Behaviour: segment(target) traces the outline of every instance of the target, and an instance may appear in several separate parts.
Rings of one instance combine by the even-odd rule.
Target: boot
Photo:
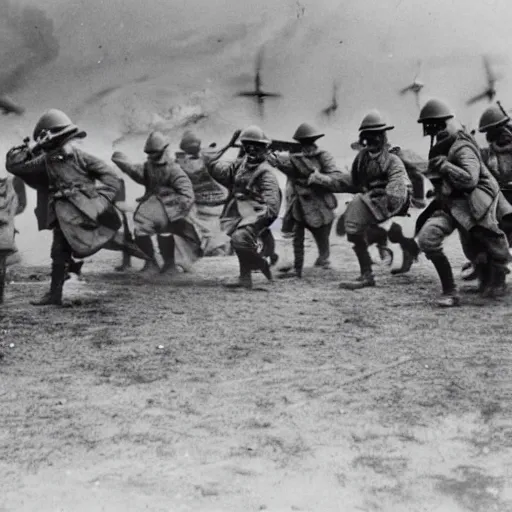
[[[3,304],[4,300],[4,295],[6,276],[7,261],[7,257],[5,255],[1,254],[0,255],[0,304]]]
[[[152,270],[159,270],[158,262],[155,257],[153,244],[150,236],[136,236],[135,241],[137,245],[150,259],[150,260],[145,261],[144,265],[140,272],[146,273]]]
[[[224,284],[225,287],[231,289],[243,288],[251,290],[252,288],[251,264],[247,258],[247,254],[243,251],[236,251],[237,256],[239,261],[240,273],[239,277],[235,281],[231,281]]]
[[[127,251],[123,251],[122,256],[122,261],[121,265],[115,267],[115,271],[119,271],[120,272],[125,270],[131,267],[131,259],[130,255]]]
[[[391,270],[391,274],[394,275],[408,273],[413,263],[418,260],[418,258],[420,251],[416,241],[412,238],[406,238],[403,234],[402,228],[398,223],[393,223],[390,228],[388,234],[390,242],[399,244],[403,252],[403,260],[401,268]]]
[[[162,268],[160,269],[160,273],[164,273],[176,270],[175,259],[175,241],[173,235],[166,237],[158,236],[157,239],[160,252],[164,262]]]
[[[451,265],[445,254],[442,251],[427,255],[427,258],[431,260],[439,276],[442,287],[442,296],[437,301],[437,305],[440,307],[454,307],[460,305],[460,299],[457,293]]]
[[[71,260],[69,264],[68,265],[68,272],[73,273],[74,273],[78,276],[82,275],[81,274],[81,270],[84,263],[84,261],[79,261]]]
[[[480,295],[485,298],[490,298],[501,297],[506,295],[506,269],[502,265],[490,264],[488,267],[488,279]]]
[[[248,251],[243,251],[243,255],[249,266],[250,270],[259,270],[266,277],[268,281],[273,281],[273,278],[269,262],[263,257],[256,253]]]
[[[312,232],[314,238],[319,252],[319,255],[314,264],[314,266],[326,269],[330,269],[330,240],[329,238],[332,225],[332,222],[328,224],[319,228],[313,229]]]
[[[54,263],[52,265],[50,291],[45,294],[41,299],[29,302],[33,305],[39,306],[50,305],[62,305],[62,299],[63,287],[66,275],[66,264],[62,263]]]
[[[461,270],[463,274],[462,276],[462,280],[467,281],[471,281],[476,279],[479,277],[478,273],[477,266],[473,264],[474,263],[468,261],[462,266]]]
[[[342,282],[339,284],[339,288],[351,290],[361,289],[362,288],[375,286],[375,282],[372,270],[372,261],[368,251],[367,244],[361,243],[354,244],[353,249],[360,265],[361,275],[353,281]]]
[[[280,275],[279,278],[293,278],[295,277],[302,278],[304,262],[304,254],[305,232],[304,226],[301,224],[296,224],[295,226],[293,238],[293,256],[294,260],[293,265],[294,272],[289,272],[288,270],[280,269],[281,272],[287,272]]]

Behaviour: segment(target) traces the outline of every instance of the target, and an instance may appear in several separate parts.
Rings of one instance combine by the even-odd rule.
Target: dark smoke
[[[27,7],[21,8],[12,4],[7,0],[0,0],[0,15],[2,20],[21,41],[21,47],[15,55],[23,55],[22,62],[16,64],[8,76],[1,78],[0,87],[2,93],[14,92],[25,84],[31,73],[47,64],[56,58],[59,53],[59,42],[54,32],[54,25],[53,20],[47,17],[44,11],[36,7]]]

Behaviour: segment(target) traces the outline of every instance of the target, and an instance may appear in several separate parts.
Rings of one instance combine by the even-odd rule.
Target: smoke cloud
[[[10,59],[14,64],[5,75],[1,77],[0,84],[1,93],[11,93],[22,87],[33,72],[57,58],[60,48],[59,42],[54,32],[54,24],[52,19],[47,16],[43,10],[30,6],[22,7],[7,0],[0,0],[0,16],[2,29],[8,32],[18,42],[18,46],[11,51]]]

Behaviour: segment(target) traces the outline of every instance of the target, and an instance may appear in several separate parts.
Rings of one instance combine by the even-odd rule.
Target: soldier
[[[221,231],[220,217],[229,192],[212,178],[206,168],[205,159],[201,150],[201,140],[191,130],[184,133],[179,147],[184,153],[177,162],[190,178],[193,186],[198,219],[203,227],[202,232],[205,239],[205,256],[226,255],[225,247],[229,240],[227,236]]]
[[[353,248],[359,263],[361,274],[355,281],[342,282],[338,287],[352,290],[374,286],[375,282],[372,270],[372,261],[368,251],[367,233],[370,226],[375,226],[396,215],[405,215],[410,205],[412,190],[412,186],[403,163],[399,157],[390,151],[387,132],[395,127],[388,125],[379,111],[372,111],[364,117],[359,129],[360,137],[363,146],[353,163],[347,190],[356,194],[345,210],[345,230],[348,240],[353,243]],[[404,254],[407,248],[403,246]]]
[[[481,149],[481,154],[485,164],[499,183],[501,191],[499,195],[497,209],[497,217],[500,228],[505,232],[510,246],[512,242],[512,209],[510,205],[512,200],[512,128],[509,117],[499,103],[486,108],[479,121],[479,131],[485,135],[490,147]],[[480,270],[468,262],[463,267],[463,279],[467,281],[480,277]]]
[[[499,185],[483,162],[476,142],[455,119],[449,107],[440,100],[432,99],[426,103],[421,110],[418,122],[423,125],[424,135],[431,135],[431,148],[429,154],[429,175],[435,189],[435,198],[417,220],[418,241],[420,248],[432,262],[438,273],[441,282],[443,295],[436,303],[441,307],[452,307],[460,304],[451,265],[443,250],[443,240],[457,229],[467,256],[474,264],[484,266],[486,275],[482,277],[482,296],[489,297],[503,294],[505,286],[505,279],[509,257],[507,239],[497,224],[496,211],[499,193]]]
[[[189,259],[194,262],[203,255],[202,242],[195,217],[193,186],[188,176],[168,154],[169,141],[159,131],[154,131],[148,136],[144,149],[148,159],[142,164],[132,164],[123,153],[117,151],[113,153],[112,160],[119,168],[136,182],[146,187],[144,195],[136,201],[140,202],[134,213],[134,226],[135,242],[150,259],[145,264],[142,271],[146,272],[159,269],[162,274],[176,269],[174,235],[179,236],[183,241],[187,249]],[[156,259],[151,236],[156,234],[161,257],[165,260],[160,270]]]
[[[273,223],[278,216],[281,204],[281,194],[277,180],[273,172],[274,168],[266,161],[270,141],[259,127],[251,126],[242,131],[240,138],[244,156],[232,162],[213,161],[207,166],[211,176],[228,189],[229,197],[221,219],[223,228],[231,239],[232,246],[239,260],[240,274],[236,281],[225,285],[230,288],[252,289],[252,270],[260,270],[268,280],[272,282],[272,275],[269,263],[258,251],[258,240],[263,232]]]
[[[279,152],[269,156],[269,162],[286,175],[289,179],[290,193],[287,199],[287,211],[284,218],[293,223],[294,267],[295,273],[282,276],[287,277],[295,276],[301,279],[304,262],[304,252],[305,228],[311,232],[315,240],[319,254],[314,266],[328,269],[330,265],[330,233],[334,217],[334,211],[337,207],[337,200],[332,192],[341,192],[344,175],[338,170],[331,154],[325,150],[319,149],[315,142],[325,135],[307,123],[303,123],[296,130],[292,138],[301,144],[299,153],[287,153]]]
[[[18,177],[12,177],[0,177],[0,305],[4,300],[4,291],[6,276],[6,269],[10,259],[17,253],[17,248],[15,242],[15,236],[16,230],[14,224],[15,216],[23,212],[26,206],[26,200],[25,185]]]
[[[512,207],[510,206],[512,203],[512,124],[509,116],[498,103],[486,109],[482,115],[479,122],[479,131],[485,134],[489,147],[481,152],[485,163],[498,182],[501,192],[498,202],[497,214],[501,229],[506,233],[510,244],[512,241]]]
[[[97,252],[113,238],[121,225],[112,203],[120,185],[119,180],[112,169],[104,162],[74,145],[75,140],[87,136],[69,118],[64,112],[52,108],[40,118],[34,129],[33,137],[37,144],[31,148],[27,144],[12,149],[7,153],[6,166],[8,172],[20,177],[27,185],[36,188],[38,196],[36,214],[40,230],[50,228],[53,232],[53,241],[51,251],[52,269],[50,290],[38,301],[32,301],[32,305],[61,305],[63,286],[73,256],[84,258]],[[102,182],[103,188],[100,193],[96,187],[96,181]]]

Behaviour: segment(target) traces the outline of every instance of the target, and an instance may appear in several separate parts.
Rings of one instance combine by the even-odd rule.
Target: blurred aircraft
[[[496,95],[496,90],[495,86],[496,82],[499,78],[493,71],[489,59],[484,55],[483,60],[487,82],[487,88],[481,93],[473,97],[467,101],[467,105],[471,105],[479,101],[487,98],[489,102],[493,101]]]
[[[13,101],[9,96],[5,95],[0,95],[0,110],[3,115],[7,115],[12,113],[18,115],[22,115],[26,110],[18,104]]]
[[[401,90],[399,94],[404,95],[409,92],[415,93],[417,107],[420,108],[420,101],[419,99],[420,93],[424,86],[423,82],[419,80],[419,77],[421,69],[421,60],[418,63],[418,69],[412,83],[406,87]]]
[[[278,98],[283,96],[278,93],[267,92],[262,90],[261,70],[262,66],[263,56],[263,49],[262,47],[258,53],[256,60],[255,79],[255,89],[252,91],[242,91],[237,93],[236,96],[241,97],[250,97],[255,98],[257,104],[260,117],[263,117],[264,113],[264,106],[265,98]]]
[[[338,86],[335,80],[333,83],[333,89],[331,103],[330,105],[322,110],[322,114],[328,117],[330,117],[338,108],[337,94],[338,90]]]

